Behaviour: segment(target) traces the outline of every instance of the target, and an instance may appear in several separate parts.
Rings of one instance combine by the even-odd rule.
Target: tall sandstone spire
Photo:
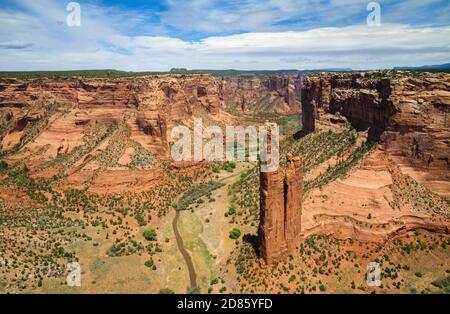
[[[274,172],[260,172],[260,218],[259,235],[260,255],[267,265],[269,264],[286,259],[291,252],[296,248],[299,243],[301,230],[301,220],[303,188],[303,160],[299,157],[294,157],[287,155],[287,166],[285,170],[278,170]]]

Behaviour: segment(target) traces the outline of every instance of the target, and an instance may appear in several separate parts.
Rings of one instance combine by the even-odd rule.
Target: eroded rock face
[[[36,121],[42,118],[42,111],[32,111],[25,114],[20,114],[14,119],[11,127],[8,132],[5,136],[3,140],[3,149],[8,150],[12,149],[16,147],[20,144],[22,140],[25,135],[25,131],[24,130],[28,123],[31,122]]]
[[[407,157],[414,163],[431,167],[450,170],[449,158],[450,152],[450,75],[425,73],[417,74],[400,73],[383,75],[377,72],[334,74],[324,73],[309,76],[304,79],[302,90],[302,100],[303,122],[305,131],[310,132],[315,131],[315,121],[320,118],[321,112],[338,113],[345,117],[357,130],[369,130],[369,140],[378,141],[389,155]]]
[[[267,264],[286,259],[299,243],[301,230],[302,196],[303,198],[303,163],[300,157],[295,157],[287,156],[287,169],[269,173],[265,172],[260,172],[260,224],[258,233],[260,246],[259,251],[260,255]]]
[[[44,112],[51,106],[57,107],[59,111],[50,113],[49,120],[36,138],[33,145],[42,146],[49,144],[58,152],[61,145],[68,146],[67,152],[80,144],[83,132],[88,125],[97,122],[116,125],[124,123],[130,127],[132,139],[140,143],[145,147],[163,155],[168,153],[168,147],[170,131],[175,125],[192,120],[194,106],[200,106],[212,117],[218,117],[222,103],[219,94],[219,85],[216,79],[209,75],[162,75],[124,79],[82,79],[78,78],[21,80],[9,79],[0,79],[0,109],[13,113],[15,118],[14,123],[2,141],[2,150],[10,150],[23,144],[24,129],[29,121],[42,119],[43,113],[36,114],[37,109]]]
[[[166,121],[160,113],[154,114],[148,114],[144,113],[139,113],[136,120],[137,124],[142,131],[147,135],[151,137],[161,139],[162,146],[168,148],[167,131],[167,126]]]
[[[328,108],[330,92],[330,84],[328,76],[323,77],[321,76],[306,76],[303,81],[302,86],[301,92],[302,98],[302,115],[303,129],[307,132],[313,132],[315,129],[315,122],[318,117],[319,113],[319,109],[324,108]]]
[[[303,76],[300,72],[299,74],[264,76],[257,76],[249,77],[239,76],[225,77],[221,78],[221,83],[220,92],[225,104],[231,109],[238,112],[249,113],[257,111],[274,111],[281,114],[300,113],[300,105],[296,98],[300,95],[301,80]]]

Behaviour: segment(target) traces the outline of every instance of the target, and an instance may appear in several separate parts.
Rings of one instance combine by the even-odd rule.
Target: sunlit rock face
[[[338,113],[343,116],[358,130],[368,130],[368,135],[370,140],[378,141],[389,155],[405,157],[413,164],[446,170],[450,170],[449,158],[450,146],[450,74],[419,73],[421,74],[397,72],[384,74],[377,72],[357,73],[336,74],[324,73],[309,75],[304,79],[302,89],[302,106],[304,130],[312,133],[315,129],[316,120],[320,119],[321,113]]]
[[[219,85],[214,77],[207,75],[182,76],[178,75],[159,76],[112,80],[100,79],[81,79],[77,78],[24,80],[6,79],[0,80],[0,110],[10,112],[13,122],[2,142],[2,150],[7,151],[21,146],[25,133],[24,129],[29,122],[42,119],[47,115],[43,128],[32,144],[33,147],[39,147],[49,144],[57,150],[63,143],[70,150],[79,145],[85,129],[92,123],[101,123],[114,125],[125,124],[131,129],[131,137],[153,151],[167,156],[170,130],[177,124],[192,121],[194,106],[199,106],[213,118],[219,116],[222,102],[219,96]],[[53,107],[59,109],[51,111]]]
[[[301,221],[303,190],[303,162],[301,158],[288,156],[286,169],[273,172],[260,172],[260,215],[259,238],[259,250],[260,256],[266,264],[271,264],[278,261],[286,260],[299,243],[301,231]]]
[[[238,76],[222,77],[220,80],[220,91],[225,104],[227,108],[236,112],[247,113],[251,113],[263,111],[272,111],[281,114],[290,114],[299,113],[301,108],[298,99],[300,97],[302,73],[296,73],[294,74],[264,76]]]

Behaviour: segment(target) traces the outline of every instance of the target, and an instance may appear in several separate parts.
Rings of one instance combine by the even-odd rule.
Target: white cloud
[[[195,0],[191,1],[179,0],[167,0],[168,10],[161,13],[162,22],[168,26],[177,28],[182,32],[200,32],[213,33],[283,31],[288,30],[303,30],[321,27],[340,26],[345,26],[364,23],[368,13],[366,9],[368,3],[373,0],[239,0]],[[446,0],[374,0],[380,3],[383,21],[387,23],[407,24],[436,25],[450,24],[450,17],[447,13],[450,9],[450,2]]]
[[[28,42],[18,41],[12,40],[14,41],[10,41],[0,42],[0,48],[7,49],[24,49],[33,46],[33,43]]]
[[[201,41],[201,51],[213,51],[217,53],[229,53],[276,52],[288,54],[295,54],[323,52],[333,52],[395,49],[396,50],[405,50],[436,49],[450,49],[450,42],[447,38],[450,34],[450,27],[430,28],[416,28],[404,25],[384,25],[380,28],[368,27],[364,25],[339,28],[324,28],[301,32],[254,33],[250,33],[219,37],[211,37]]]

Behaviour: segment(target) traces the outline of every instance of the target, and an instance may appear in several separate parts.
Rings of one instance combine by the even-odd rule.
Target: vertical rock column
[[[278,261],[285,260],[288,256],[297,246],[300,240],[301,228],[301,202],[303,194],[303,189],[302,160],[298,157],[287,156],[287,167],[285,171],[281,170],[274,172],[260,172],[260,224],[258,233],[259,241],[259,249],[260,257],[264,260],[266,264],[271,264]]]
[[[285,222],[284,203],[284,179],[283,174],[279,171],[274,172],[260,172],[260,220],[259,233],[260,255],[268,265],[269,264],[287,255],[287,248],[284,227]]]
[[[329,108],[332,89],[330,76],[326,74],[321,74],[321,77],[311,76],[307,77],[303,80],[301,92],[302,102],[302,115],[303,129],[305,133],[311,133],[315,131],[316,125],[316,121],[319,117],[321,111],[328,112]]]
[[[307,77],[303,82],[301,92],[302,102],[301,100],[302,106],[302,119],[303,129],[305,133],[310,133],[315,131],[316,107],[315,82]]]
[[[284,196],[285,204],[284,208],[285,212],[285,235],[288,251],[291,252],[295,249],[299,242],[301,231],[302,198],[303,196],[303,160],[299,157],[294,157],[287,155],[287,165],[284,182]]]

